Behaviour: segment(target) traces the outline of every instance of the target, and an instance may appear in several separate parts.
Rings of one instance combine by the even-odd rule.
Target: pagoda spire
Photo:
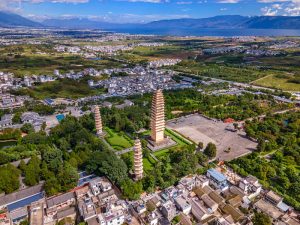
[[[102,121],[99,107],[97,104],[94,109],[95,123],[97,135],[101,135],[103,132]]]
[[[163,94],[161,90],[158,90],[154,93],[152,101],[151,114],[151,138],[156,144],[161,142],[164,141],[165,121],[165,106]]]
[[[143,178],[143,159],[142,148],[141,143],[139,139],[136,139],[134,145],[134,168],[135,180],[139,180]]]

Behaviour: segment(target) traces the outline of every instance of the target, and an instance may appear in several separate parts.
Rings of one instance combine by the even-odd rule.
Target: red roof
[[[228,118],[224,120],[224,123],[231,123],[235,122],[235,120],[231,118]]]

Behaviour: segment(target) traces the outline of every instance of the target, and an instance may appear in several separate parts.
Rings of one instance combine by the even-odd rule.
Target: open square
[[[232,123],[226,123],[212,119],[207,118],[198,114],[195,114],[183,117],[167,122],[167,127],[176,131],[196,143],[203,142],[205,148],[208,143],[211,142],[215,144],[217,148],[217,154],[216,158],[220,160],[229,161],[235,158],[237,158],[252,152],[252,151],[256,149],[257,143],[247,138],[244,131],[235,131]],[[228,148],[232,149],[227,152]]]

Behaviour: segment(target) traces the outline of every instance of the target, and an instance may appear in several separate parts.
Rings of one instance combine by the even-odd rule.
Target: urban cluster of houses
[[[34,45],[41,45],[42,43],[42,41],[37,40],[33,40],[17,39],[10,39],[0,38],[0,46],[4,46],[19,45],[27,44]]]
[[[96,46],[88,45],[83,47],[75,46],[58,45],[53,48],[58,52],[63,52],[70,53],[74,54],[85,53],[85,50],[95,52],[101,53],[105,53],[111,55],[119,51],[125,51],[132,50],[132,47],[130,47],[127,45],[104,45]]]
[[[86,51],[96,53],[102,53],[110,55],[115,55],[116,52],[125,51],[129,51],[133,49],[134,47],[138,46],[153,47],[157,47],[165,45],[163,43],[149,42],[143,42],[141,43],[136,43],[125,45],[121,44],[117,45],[96,45],[98,46],[92,45],[87,45],[82,47],[76,46],[58,45],[54,47],[54,50],[58,52],[63,52],[75,54],[84,53],[86,53]]]
[[[283,54],[283,52],[279,51],[252,48],[244,46],[224,46],[226,47],[222,47],[205,49],[202,50],[202,53],[206,55],[222,54],[231,53],[245,53],[246,55],[257,56],[275,56]],[[253,46],[256,47],[258,46]]]
[[[203,54],[209,55],[216,54],[222,54],[232,52],[236,53],[240,53],[244,52],[247,48],[243,46],[224,46],[226,47],[222,47],[214,48],[204,49],[202,50]]]
[[[33,125],[33,127],[40,128],[46,121],[45,117],[39,115],[38,113],[34,112],[23,112],[21,116],[21,123],[24,124],[28,123]],[[5,128],[12,127],[18,124],[14,124],[13,121],[13,115],[11,114],[6,114],[2,116],[0,122],[0,128]],[[18,125],[20,125],[19,123]]]
[[[282,53],[284,52],[270,50],[258,49],[250,49],[246,50],[245,54],[255,56],[276,56],[284,54]]]
[[[146,39],[150,39],[150,41],[156,35],[150,35],[132,34],[114,33],[106,33],[106,34],[99,38],[95,38],[91,39],[92,41],[99,42],[107,42],[111,41],[115,42],[117,41],[132,40],[136,40],[141,39],[145,40]]]
[[[76,188],[66,193],[47,198],[43,190],[43,183],[11,194],[5,195],[0,197],[0,225],[7,225],[18,224],[22,221],[29,220],[31,225],[55,225],[59,221],[68,217],[69,224],[75,224],[75,221],[84,221],[88,224],[93,225],[120,225],[127,221],[131,221],[131,216],[128,212],[127,203],[119,198],[120,194],[117,189],[113,186],[109,180],[104,177],[98,177],[94,175],[88,175],[85,173],[80,173],[81,177]]]
[[[149,62],[149,63],[148,67],[152,68],[156,68],[164,66],[170,66],[175,65],[180,62],[182,61],[179,59],[160,59],[158,60],[157,60]]]
[[[103,94],[103,97],[120,96],[124,96],[137,94],[141,94],[151,92],[158,89],[170,89],[187,88],[192,87],[192,84],[187,82],[177,83],[172,78],[173,74],[172,72],[157,70],[146,70],[146,73],[141,74],[138,76],[128,76],[112,77],[106,80],[101,80],[97,82],[89,81],[90,87],[104,87],[108,90],[108,94]]]
[[[221,172],[217,169],[209,169],[206,175],[194,175],[185,177],[181,179],[177,186],[173,186],[158,192],[144,196],[139,200],[130,204],[130,212],[144,224],[156,225],[159,224],[163,225],[174,224],[182,224],[186,225],[199,224],[204,225],[213,224],[228,225],[249,224],[254,213],[246,213],[253,209],[265,213],[271,217],[276,224],[289,225],[293,225],[300,224],[296,214],[291,208],[281,201],[283,199],[272,191],[267,191],[263,190],[261,185],[255,177],[249,176],[245,178],[241,178],[233,184],[229,182],[230,179]]]
[[[299,214],[283,202],[283,198],[272,191],[264,190],[256,178],[250,175],[244,178],[240,177],[232,172],[224,172],[224,167],[208,169],[206,175],[190,175],[181,179],[177,185],[148,194],[143,194],[139,200],[133,201],[121,200],[119,190],[106,178],[88,174],[81,172],[77,187],[66,193],[47,198],[43,190],[43,183],[17,192],[0,197],[0,225],[6,225],[17,224],[21,221],[28,219],[31,225],[54,225],[60,220],[68,218],[70,225],[76,221],[84,221],[89,225],[120,225],[125,223],[134,224],[167,225],[172,224],[193,225],[191,224],[207,225],[211,224],[232,225],[250,224],[254,210],[268,215],[274,224],[287,225],[299,225]]]
[[[142,42],[140,43],[134,44],[134,46],[138,46],[149,47],[160,47],[165,45],[164,43],[160,42]]]
[[[294,41],[286,40],[288,41],[280,41],[272,42],[269,44],[269,48],[279,50],[283,49],[298,48],[300,45],[300,44]]]
[[[24,104],[24,102],[30,100],[30,97],[26,96],[16,96],[11,94],[7,94],[3,93],[5,94],[0,94],[0,109],[12,109],[22,107]]]

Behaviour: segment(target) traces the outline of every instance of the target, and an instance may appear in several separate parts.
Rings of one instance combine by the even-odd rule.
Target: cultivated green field
[[[244,82],[247,83],[258,79],[265,76],[269,73],[267,70],[261,70],[257,69],[254,67],[239,67],[222,64],[223,65],[213,64],[206,64],[200,63],[193,61],[189,60],[187,61],[183,61],[173,67],[176,70],[184,73],[188,73],[209,77],[222,79],[230,81]]]
[[[105,93],[106,90],[102,89],[92,89],[88,86],[87,82],[87,78],[78,81],[69,79],[63,79],[45,83],[29,88],[24,88],[17,91],[12,92],[20,95],[28,95],[33,98],[37,99],[54,98],[59,98],[59,97],[75,99],[88,96],[96,95],[100,94]]]
[[[40,46],[22,45],[18,47],[4,47],[0,48],[0,71],[11,72],[20,77],[27,75],[49,75],[53,74],[53,70],[58,69],[62,73],[68,72],[69,70],[80,71],[86,68],[94,68],[99,70],[107,68],[120,67],[121,63],[108,60],[92,60],[84,58],[78,55],[74,55],[62,53],[58,53],[53,50],[51,45],[49,46]]]
[[[264,77],[253,82],[253,84],[261,86],[273,88],[280,89],[286,91],[300,91],[300,84],[289,82],[289,79],[287,78],[279,78],[278,76],[274,75],[271,75]]]

